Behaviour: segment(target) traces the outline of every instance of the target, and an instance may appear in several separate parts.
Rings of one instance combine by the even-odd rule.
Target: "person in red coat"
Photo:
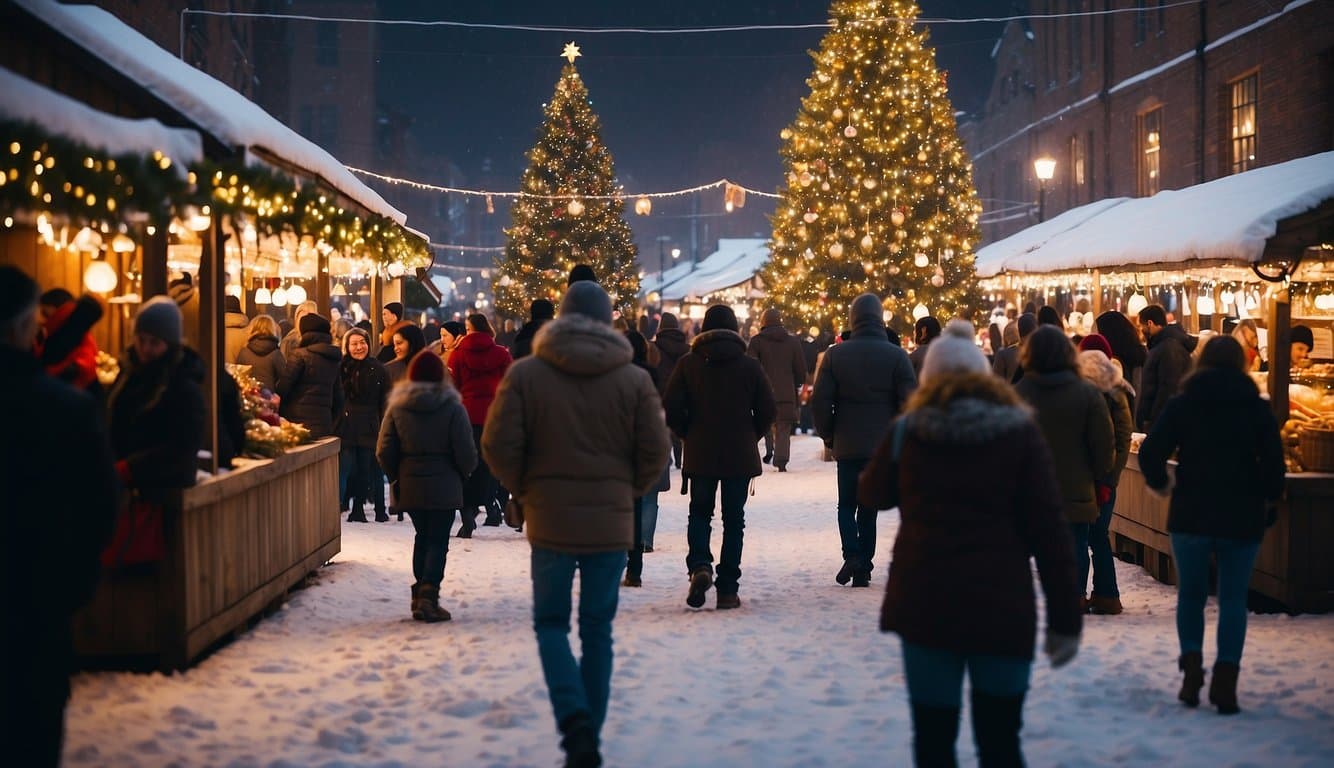
[[[1047,606],[1046,651],[1054,668],[1066,664],[1076,655],[1082,623],[1074,577],[1073,547],[1065,519],[1053,459],[1042,432],[1012,388],[993,374],[973,339],[973,327],[965,320],[955,320],[928,346],[918,388],[908,400],[904,415],[893,424],[859,480],[859,503],[883,509],[898,505],[901,519],[880,620],[881,631],[900,634],[914,730],[914,756],[918,766],[954,765],[964,670],[970,677],[973,730],[981,765],[1020,766],[1022,710],[1034,656],[1036,613],[1030,558],[1035,559]]]
[[[465,323],[466,333],[449,355],[448,367],[456,387],[460,393],[472,427],[475,442],[480,456],[480,442],[487,414],[499,386],[512,361],[510,351],[496,343],[494,331],[485,315],[476,313],[468,315]],[[459,537],[469,538],[476,526],[475,515],[478,507],[486,508],[485,526],[499,526],[502,522],[501,506],[497,499],[495,480],[483,458],[465,485],[463,514]]]
[[[65,289],[51,289],[41,295],[39,304],[42,321],[42,332],[34,350],[49,375],[65,381],[78,390],[96,392],[100,390],[96,373],[98,348],[89,330],[103,315],[102,306],[95,297],[88,295],[76,299]]]

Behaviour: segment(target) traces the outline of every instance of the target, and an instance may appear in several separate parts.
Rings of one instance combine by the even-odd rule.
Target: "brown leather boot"
[[[1123,607],[1118,597],[1094,595],[1088,599],[1089,612],[1096,615],[1117,615],[1123,613]]]
[[[413,608],[412,613],[415,620],[431,623],[449,621],[452,617],[450,613],[438,604],[439,589],[437,585],[422,583],[414,586]]]
[[[1236,714],[1240,712],[1236,692],[1239,673],[1239,666],[1233,663],[1220,661],[1215,663],[1213,670],[1213,675],[1208,695],[1209,701],[1217,707],[1219,713],[1225,715]]]
[[[1202,666],[1202,652],[1186,652],[1179,657],[1178,667],[1184,674],[1182,686],[1177,698],[1189,707],[1197,707],[1199,703],[1199,693],[1204,684],[1204,672]]]

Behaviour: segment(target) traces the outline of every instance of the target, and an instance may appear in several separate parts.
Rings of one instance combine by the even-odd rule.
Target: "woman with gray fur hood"
[[[447,556],[449,535],[455,512],[463,506],[463,481],[477,465],[478,457],[468,416],[439,356],[427,350],[419,352],[410,362],[406,380],[393,388],[380,430],[376,454],[381,468],[395,488],[396,506],[410,516],[416,531],[413,553],[412,615],[415,620],[430,622],[449,621],[452,615],[438,604],[438,598]]]
[[[1120,475],[1126,464],[1129,454],[1133,420],[1130,404],[1134,397],[1134,389],[1123,377],[1121,363],[1112,356],[1111,346],[1107,339],[1099,334],[1091,334],[1080,340],[1077,366],[1081,377],[1093,384],[1102,392],[1112,419],[1115,442],[1115,457],[1113,469],[1097,483],[1098,517],[1090,528],[1088,545],[1091,553],[1093,591],[1087,602],[1088,611],[1095,614],[1116,615],[1122,612],[1115,572],[1114,557],[1109,538],[1109,528]]]

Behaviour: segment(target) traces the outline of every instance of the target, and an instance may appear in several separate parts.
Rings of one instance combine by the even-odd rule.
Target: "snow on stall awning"
[[[699,263],[696,269],[669,283],[662,292],[664,300],[679,301],[691,296],[701,298],[711,293],[735,286],[750,280],[769,259],[770,253],[765,239],[738,238],[719,240],[718,250]],[[675,269],[668,272],[669,278]]]
[[[172,55],[107,11],[88,5],[65,5],[49,0],[13,0],[18,5],[164,101],[223,143],[236,147],[261,149],[307,172],[317,175],[331,186],[374,213],[381,214],[402,225],[407,217],[358,179],[327,151],[306,139],[236,91]]]
[[[1053,236],[1036,247],[1014,253],[996,270],[1041,273],[1086,269],[1177,264],[1182,262],[1252,264],[1262,259],[1268,239],[1275,235],[1279,222],[1311,210],[1334,198],[1334,152],[1327,152],[1237,174],[1179,190],[1167,190],[1148,198],[1137,198],[1110,207]],[[1003,246],[1008,240],[1026,235],[1026,230],[989,247]]]
[[[1119,197],[1101,200],[1066,211],[1055,217],[1027,228],[1013,235],[979,249],[975,255],[975,268],[979,277],[991,277],[1006,269],[1010,260],[1039,248],[1056,235],[1076,227],[1096,215],[1114,206],[1127,202],[1130,198]]]
[[[128,119],[96,110],[78,101],[33,82],[7,69],[0,67],[0,118],[35,123],[52,134],[102,150],[112,155],[125,154],[149,155],[159,151],[174,161],[173,167],[182,177],[186,172],[185,164],[202,159],[202,142],[198,133],[192,130],[165,127],[155,119]]]

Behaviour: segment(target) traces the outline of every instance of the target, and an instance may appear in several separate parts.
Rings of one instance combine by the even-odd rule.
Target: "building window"
[[[1068,78],[1073,81],[1081,76],[1082,68],[1082,33],[1081,24],[1084,17],[1077,15],[1069,16],[1068,34],[1067,57]],[[1078,14],[1084,11],[1084,0],[1074,0],[1069,7],[1072,14]]]
[[[1257,112],[1258,96],[1258,72],[1231,83],[1229,87],[1231,92],[1229,125],[1231,142],[1231,173],[1239,173],[1255,167],[1256,161]]]
[[[1068,160],[1069,186],[1071,191],[1070,202],[1072,206],[1078,204],[1081,198],[1081,189],[1086,185],[1086,147],[1078,134],[1073,134],[1069,141],[1069,155]]]
[[[1138,192],[1139,196],[1150,196],[1157,193],[1161,187],[1160,168],[1161,170],[1162,108],[1157,108],[1139,115],[1139,161]]]
[[[1136,0],[1136,11],[1134,24],[1135,34],[1135,45],[1143,44],[1147,36],[1148,22],[1148,15],[1147,4],[1148,0]]]
[[[1087,134],[1087,139],[1084,147],[1085,159],[1085,176],[1087,180],[1087,185],[1090,190],[1089,199],[1092,200],[1094,196],[1093,190],[1095,186],[1094,159],[1094,131],[1089,130]]]
[[[339,55],[339,32],[336,22],[323,21],[316,24],[316,63],[321,66],[337,66]]]

